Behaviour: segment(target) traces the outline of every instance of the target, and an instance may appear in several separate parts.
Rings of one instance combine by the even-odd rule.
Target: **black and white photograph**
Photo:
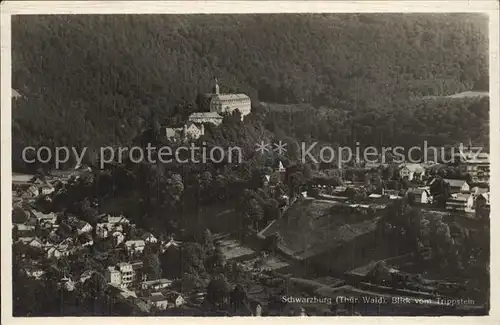
[[[2,30],[2,62],[8,54],[8,72],[2,74],[2,317],[147,317],[180,316],[198,317],[347,316],[489,316],[491,311],[491,226],[495,172],[498,156],[498,71],[490,72],[493,55],[498,69],[498,48],[492,48],[492,26],[498,26],[498,2],[489,1],[477,10],[455,12],[451,1],[448,12],[272,12],[196,13],[208,0],[183,13],[148,12],[84,13],[71,12],[22,14],[11,10]],[[2,21],[7,15],[8,1],[2,4]],[[247,3],[245,9],[265,4]]]

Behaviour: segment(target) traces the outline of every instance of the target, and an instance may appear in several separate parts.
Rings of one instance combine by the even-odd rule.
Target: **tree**
[[[147,277],[147,279],[151,280],[160,278],[162,273],[162,271],[159,258],[158,253],[150,251],[151,252],[145,252],[142,257],[143,265],[143,272]]]
[[[203,234],[203,239],[204,247],[207,252],[211,252],[215,249],[214,244],[213,237],[211,232],[209,229],[205,229],[204,233]]]
[[[230,295],[230,303],[233,309],[237,309],[241,308],[244,304],[247,298],[247,296],[246,292],[244,288],[241,284],[237,284],[231,292]]]
[[[211,255],[207,256],[205,264],[207,269],[215,270],[224,267],[226,263],[226,259],[220,248],[218,247],[212,251]]]
[[[222,274],[214,277],[209,283],[206,290],[207,294],[205,299],[216,306],[219,306],[225,302],[229,295],[231,291],[231,287],[225,276]]]
[[[184,274],[181,279],[175,281],[172,285],[172,287],[177,288],[183,293],[190,293],[198,290],[204,287],[204,284],[202,280],[198,277],[194,275],[190,274]]]

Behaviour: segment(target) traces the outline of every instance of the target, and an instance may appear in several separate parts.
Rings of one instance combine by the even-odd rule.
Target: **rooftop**
[[[244,99],[248,100],[250,99],[249,96],[239,93],[241,94],[226,94],[214,95],[214,97],[216,97],[220,99],[221,100],[240,100]]]
[[[425,171],[425,168],[420,164],[413,163],[407,164],[405,163],[400,166],[401,168],[405,168],[409,170],[411,172],[417,173],[421,173]]]
[[[489,97],[489,92],[487,91],[467,91],[459,93],[447,96],[447,98],[457,98],[476,97]]]
[[[218,118],[222,119],[222,116],[216,112],[195,112],[189,115],[189,119],[194,118]]]
[[[466,183],[468,183],[464,180],[450,179],[444,179],[445,182],[451,185],[449,186],[452,187],[461,187]]]

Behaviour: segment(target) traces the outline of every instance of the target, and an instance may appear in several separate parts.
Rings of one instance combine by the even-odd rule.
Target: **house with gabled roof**
[[[448,179],[443,179],[445,183],[449,184],[450,186],[450,192],[453,193],[463,193],[468,192],[470,191],[470,187],[466,180]]]
[[[149,243],[153,244],[158,242],[158,240],[153,234],[149,232],[144,232],[140,237],[145,243]]]
[[[421,180],[422,178],[425,174],[425,169],[421,164],[409,163],[404,163],[399,166],[399,175],[401,179],[406,179],[410,181],[415,180]]]
[[[55,258],[57,259],[63,256],[65,256],[65,252],[62,251],[58,246],[54,245],[47,245],[44,250],[47,258]]]
[[[169,302],[167,298],[160,292],[152,292],[150,296],[146,298],[146,300],[149,306],[154,306],[160,310],[165,310],[169,307]]]
[[[98,219],[100,223],[117,224],[130,224],[130,222],[125,216],[121,215],[117,216],[113,216],[110,214],[103,214],[99,216]]]
[[[428,204],[432,203],[432,199],[433,199],[430,193],[430,188],[428,187],[420,187],[416,188],[412,188],[408,189],[407,194],[408,196],[412,194],[415,201],[413,202],[416,203]]]
[[[35,237],[19,237],[18,240],[18,242],[20,242],[26,245],[36,248],[41,248],[43,247],[43,243],[39,238]]]
[[[474,208],[474,199],[472,194],[468,193],[455,193],[457,194],[452,194],[452,195],[446,202],[446,208],[447,210],[456,211],[469,212],[473,212]]]
[[[130,254],[142,253],[145,247],[145,243],[146,244],[144,240],[129,240],[124,243],[127,253]]]
[[[40,266],[34,265],[24,265],[22,268],[28,277],[33,278],[38,280],[41,279],[45,272]]]

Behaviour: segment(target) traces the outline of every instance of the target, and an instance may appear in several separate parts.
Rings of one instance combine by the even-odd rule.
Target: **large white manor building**
[[[223,118],[221,114],[231,113],[237,110],[240,112],[242,119],[251,112],[251,101],[248,95],[242,94],[221,94],[219,86],[216,78],[215,77],[211,93],[206,93],[202,95],[203,99],[199,108],[201,111],[190,114],[188,118],[188,123],[182,127],[174,128],[165,127],[166,137],[172,140],[177,139],[196,139],[204,134],[204,128],[203,124],[212,123],[210,124],[218,125],[222,123]]]
[[[251,100],[247,95],[243,94],[220,94],[219,86],[216,78],[215,77],[209,104],[210,112],[225,113],[231,113],[236,110],[240,112],[243,117],[251,113]]]

